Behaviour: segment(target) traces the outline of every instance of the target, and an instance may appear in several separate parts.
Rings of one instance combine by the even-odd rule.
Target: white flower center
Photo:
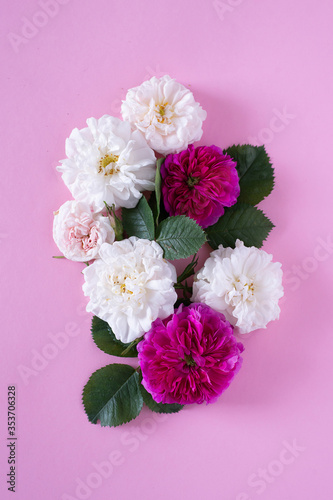
[[[156,119],[158,123],[163,124],[169,124],[173,121],[172,120],[173,113],[170,107],[168,102],[164,102],[166,103],[155,104],[155,106],[154,110]]]
[[[241,275],[235,280],[232,284],[231,290],[226,294],[226,302],[231,305],[235,306],[241,302],[252,301],[255,299],[254,294],[255,290],[255,286],[253,281],[248,277]]]
[[[112,295],[117,296],[124,301],[132,300],[134,299],[138,301],[144,295],[145,291],[145,273],[140,272],[136,269],[127,269],[126,268],[119,270],[115,270],[113,273],[108,275],[107,278],[109,289]]]
[[[95,248],[97,246],[99,233],[95,224],[87,225],[84,220],[80,223],[69,228],[68,233],[68,243],[72,245],[76,243],[86,252],[91,249]]]
[[[104,175],[105,176],[113,175],[115,173],[119,171],[119,167],[117,163],[119,158],[120,157],[111,153],[110,154],[106,154],[102,156],[98,164],[98,173],[100,173]]]

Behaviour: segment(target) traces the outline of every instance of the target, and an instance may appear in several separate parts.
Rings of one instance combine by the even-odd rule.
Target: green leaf
[[[185,405],[175,404],[168,404],[158,403],[153,399],[151,394],[146,390],[142,384],[142,376],[140,373],[140,391],[143,398],[144,403],[149,407],[149,409],[157,413],[176,413],[180,411],[184,406]]]
[[[90,422],[96,424],[99,420],[102,426],[109,426],[114,427],[130,421],[138,416],[143,406],[143,398],[140,391],[139,382],[139,375],[133,367],[121,364],[110,364],[94,372],[89,379],[83,390],[83,402],[86,413]]]
[[[162,221],[157,228],[157,236],[156,240],[163,249],[165,258],[170,260],[186,258],[198,252],[198,251],[205,242],[206,240],[205,234],[201,227],[193,220],[183,215],[180,216],[170,217]]]
[[[224,151],[228,154],[237,162],[237,169],[240,181],[240,195],[237,201],[252,205],[256,205],[272,192],[274,185],[274,170],[267,154],[264,146],[238,145],[233,145]]]
[[[150,195],[148,203],[151,210],[152,210],[153,216],[154,221],[156,221],[157,217],[158,217],[157,213],[156,198],[156,194],[154,190]]]
[[[118,340],[115,336],[111,328],[108,323],[102,320],[95,315],[92,320],[92,324],[91,329],[92,336],[95,343],[101,350],[108,354],[116,356],[131,357],[137,357],[138,353],[135,346],[130,347],[132,344],[125,344]],[[128,351],[124,354],[123,354],[126,349]]]
[[[158,159],[156,163],[155,186],[156,206],[156,224],[158,224],[158,221],[160,213],[161,190],[161,181],[162,181],[160,172],[161,166],[165,159],[164,157],[159,159]]]
[[[157,169],[155,179],[155,191],[153,191],[149,199],[149,205],[152,210],[155,223],[156,226],[163,220],[169,217],[169,213],[166,210],[163,201],[163,197],[161,197],[161,189],[162,179],[160,173],[160,169],[163,162],[166,158],[162,158],[158,160]]]
[[[122,208],[122,220],[124,229],[129,236],[136,236],[143,239],[154,240],[154,220],[152,211],[148,204],[146,199],[143,195],[139,201],[135,208],[131,209]]]
[[[262,211],[250,205],[236,203],[233,207],[226,209],[224,215],[219,219],[217,223],[207,228],[206,230],[208,241],[211,247],[215,249],[221,244],[225,247],[230,247],[234,248],[237,239],[242,240],[246,246],[254,246],[260,248],[271,230],[274,226],[272,222],[268,219]]]

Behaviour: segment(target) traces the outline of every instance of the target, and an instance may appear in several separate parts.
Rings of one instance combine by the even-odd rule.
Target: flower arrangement
[[[87,128],[73,130],[66,142],[66,157],[58,168],[74,199],[63,204],[54,214],[53,234],[55,242],[65,258],[85,263],[83,291],[88,300],[87,311],[93,313],[91,333],[95,344],[105,353],[123,358],[138,358],[137,367],[121,363],[110,364],[94,372],[83,389],[83,405],[90,422],[104,426],[117,426],[136,418],[145,404],[154,412],[174,414],[190,403],[214,403],[228,387],[241,367],[244,347],[237,337],[263,327],[280,316],[279,299],[283,296],[281,264],[260,248],[274,225],[257,206],[274,188],[274,170],[263,146],[235,145],[225,149],[215,145],[194,147],[193,143],[202,138],[202,125],[207,115],[189,90],[168,76],[154,77],[128,92],[122,106],[122,120],[108,115],[87,119]],[[205,243],[213,249],[201,269],[196,270],[198,263],[197,253]],[[178,277],[172,261],[191,258]]]

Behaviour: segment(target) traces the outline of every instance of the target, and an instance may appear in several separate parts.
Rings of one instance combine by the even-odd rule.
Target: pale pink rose
[[[59,249],[67,259],[83,262],[95,259],[98,255],[101,245],[106,242],[112,244],[115,238],[114,231],[110,224],[108,217],[105,217],[100,214],[94,214],[87,203],[74,201],[66,201],[55,214],[53,228],[53,238]]]

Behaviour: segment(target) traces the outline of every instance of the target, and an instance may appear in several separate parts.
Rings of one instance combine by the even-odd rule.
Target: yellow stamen
[[[159,108],[159,112],[162,117],[165,115],[165,110],[167,103],[164,105],[160,105]]]
[[[119,156],[117,155],[111,154],[107,154],[101,158],[99,162],[99,166],[98,173],[104,173],[104,175],[111,175],[117,171],[117,166],[116,164],[119,158]],[[110,168],[106,168],[112,163],[113,164]]]

